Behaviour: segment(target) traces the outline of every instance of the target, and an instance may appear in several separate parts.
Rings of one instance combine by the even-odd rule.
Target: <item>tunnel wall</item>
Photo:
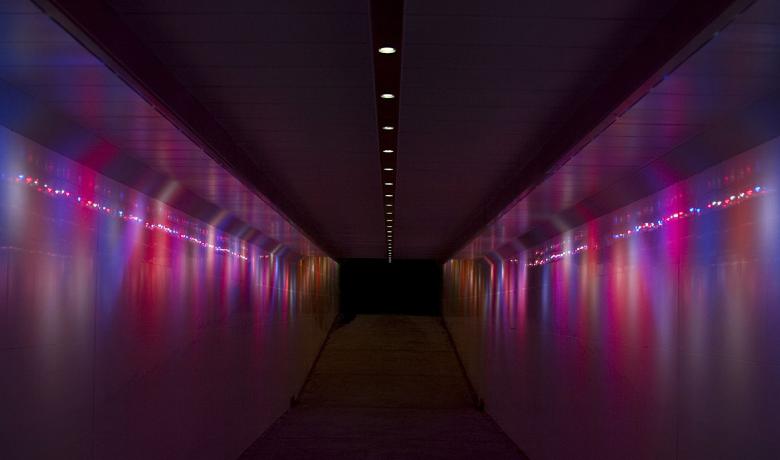
[[[563,234],[541,246],[512,252],[504,248],[477,260],[449,260],[444,267],[444,316],[468,373],[489,414],[532,459],[588,458],[780,458],[780,397],[780,284],[777,273],[780,262],[780,204],[777,186],[780,181],[780,142],[774,140],[618,211]]]
[[[337,311],[337,264],[326,257],[303,257],[283,248],[270,252],[227,235],[41,147],[5,129],[0,129],[0,400],[0,448],[3,458],[235,458],[289,406],[291,396],[298,392]],[[149,227],[142,220],[167,227]]]

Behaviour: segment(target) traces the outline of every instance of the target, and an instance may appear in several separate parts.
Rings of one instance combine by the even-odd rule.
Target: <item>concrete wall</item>
[[[3,130],[0,139],[0,452],[3,459],[24,458],[235,458],[288,407],[291,396],[299,390],[337,311],[337,264],[324,257],[301,257],[283,249],[273,255],[215,230],[132,190]],[[132,212],[245,255],[245,260],[117,216],[118,208]],[[99,211],[56,192],[63,189],[100,203]],[[39,178],[39,185],[26,183],[27,178]]]
[[[489,413],[532,459],[593,458],[605,459],[646,458],[780,458],[780,304],[780,232],[780,201],[777,186],[780,182],[780,143],[775,140],[637,203],[564,234],[539,248],[476,260],[450,260],[445,265],[444,314],[468,372]],[[573,254],[551,257],[584,245],[588,248]],[[635,227],[651,221],[658,227]]]

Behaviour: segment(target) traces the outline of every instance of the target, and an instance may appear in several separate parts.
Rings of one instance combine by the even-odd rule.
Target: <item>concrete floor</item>
[[[504,433],[483,413],[476,410],[469,387],[439,317],[363,315],[332,332],[303,390],[299,404],[284,415],[243,453],[241,459],[360,458],[382,459],[407,458],[464,458],[519,459],[525,458]]]

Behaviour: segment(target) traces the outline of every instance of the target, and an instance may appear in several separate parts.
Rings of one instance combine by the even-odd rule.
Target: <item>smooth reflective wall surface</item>
[[[299,390],[337,311],[337,264],[328,258],[301,256],[280,246],[265,250],[225,234],[39,146],[0,127],[0,448],[3,458],[235,458],[284,410]]]
[[[774,140],[618,211],[563,234],[539,247],[501,255],[492,252],[482,259],[449,260],[444,267],[444,316],[469,374],[488,412],[532,459],[591,458],[780,458],[780,283],[777,278],[780,267],[780,204],[777,187],[780,182],[780,141]]]

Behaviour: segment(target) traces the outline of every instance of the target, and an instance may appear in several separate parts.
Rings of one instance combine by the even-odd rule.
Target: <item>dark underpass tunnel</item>
[[[247,0],[0,0],[0,459],[668,459],[780,459],[780,194],[780,0],[550,0],[539,2],[508,0],[365,0],[260,2]]]
[[[340,312],[346,322],[361,314],[393,314],[441,316],[442,279],[442,264],[434,260],[396,260],[390,263],[382,259],[349,259],[339,261]]]

